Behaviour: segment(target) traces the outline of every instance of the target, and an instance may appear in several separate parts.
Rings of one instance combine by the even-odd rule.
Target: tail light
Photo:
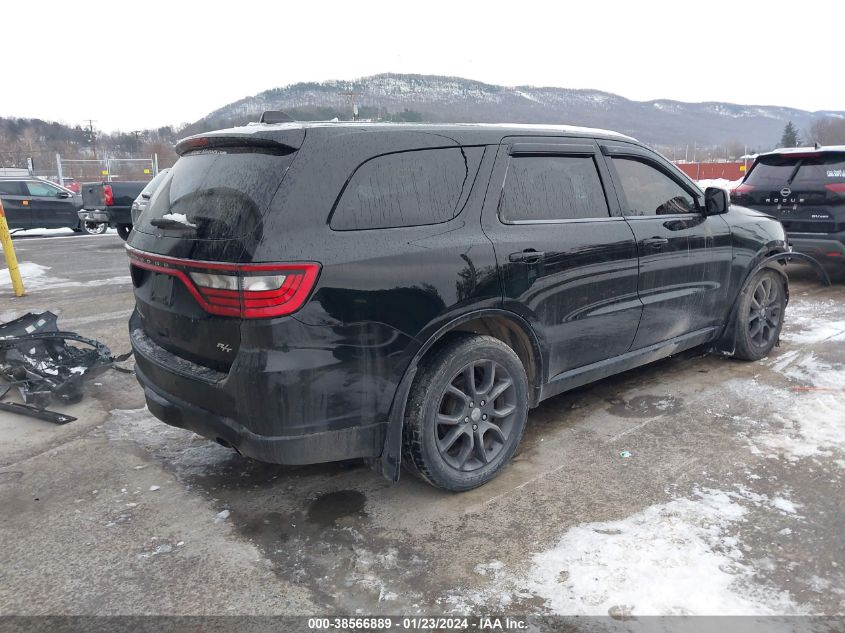
[[[304,305],[315,285],[320,271],[320,264],[311,262],[299,263],[285,263],[237,264],[186,260],[150,254],[127,246],[130,265],[160,273],[172,275],[178,278],[202,307],[211,314],[253,319],[283,316],[292,314]]]
[[[744,184],[740,184],[730,192],[732,196],[739,196],[747,194],[752,192],[756,188],[750,185]]]
[[[113,190],[111,185],[103,185],[103,192],[104,204],[107,206],[113,206],[114,202]]]
[[[826,184],[825,189],[836,194],[845,195],[845,183],[834,183],[830,184]]]

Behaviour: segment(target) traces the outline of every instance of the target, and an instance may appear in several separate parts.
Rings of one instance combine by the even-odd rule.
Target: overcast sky
[[[91,117],[98,128],[128,130],[193,121],[227,103],[258,92],[296,82],[354,78],[382,72],[447,74],[505,85],[534,85],[601,89],[637,100],[665,98],[687,101],[726,101],[747,104],[783,105],[812,110],[845,110],[843,27],[845,23],[845,2],[805,0],[800,3],[708,0],[667,2],[592,0],[562,2],[436,0],[336,2],[195,2],[180,0],[32,2],[13,0],[4,2],[0,14],[3,79],[0,83],[0,116],[36,117],[79,125]]]

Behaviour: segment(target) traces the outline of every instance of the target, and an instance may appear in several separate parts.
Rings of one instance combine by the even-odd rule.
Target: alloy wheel
[[[771,343],[777,331],[783,316],[780,301],[780,291],[775,281],[770,277],[763,277],[756,285],[751,296],[750,308],[747,320],[748,338],[758,347],[763,347]]]
[[[514,380],[505,367],[492,360],[476,360],[461,368],[453,377],[441,397],[435,422],[436,446],[444,461],[454,469],[466,472],[477,470],[494,460],[507,446],[517,412],[516,391]]]
[[[108,227],[106,223],[84,222],[83,224],[83,228],[85,232],[92,235],[96,235],[104,233]]]

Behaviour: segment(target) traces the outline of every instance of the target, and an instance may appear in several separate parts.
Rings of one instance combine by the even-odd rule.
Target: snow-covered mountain
[[[284,110],[301,119],[350,118],[351,97],[342,93],[354,93],[362,117],[398,120],[418,120],[434,122],[481,122],[560,123],[613,129],[652,144],[667,145],[693,144],[710,145],[738,141],[752,147],[768,147],[777,143],[787,122],[791,121],[802,131],[808,130],[814,121],[825,116],[845,117],[845,112],[813,112],[777,106],[750,106],[718,102],[688,103],[663,99],[640,102],[602,91],[528,86],[504,87],[456,77],[388,73],[347,81],[336,80],[319,83],[299,83],[269,90],[240,100],[218,109],[189,127],[188,133],[255,120],[263,110]]]

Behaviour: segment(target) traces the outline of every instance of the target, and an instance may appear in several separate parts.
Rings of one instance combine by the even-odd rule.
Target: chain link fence
[[[79,183],[97,181],[149,181],[158,173],[158,154],[145,158],[66,159],[54,152],[43,150],[31,151],[0,152],[0,168],[4,168],[0,175],[19,175],[19,170],[25,170],[30,175],[51,180],[61,184],[74,180]]]
[[[94,159],[63,159],[57,155],[56,160],[57,168],[56,177],[66,179],[70,178],[79,182],[98,181],[147,181],[153,178],[158,172],[158,163],[156,155],[146,158],[116,158]]]

